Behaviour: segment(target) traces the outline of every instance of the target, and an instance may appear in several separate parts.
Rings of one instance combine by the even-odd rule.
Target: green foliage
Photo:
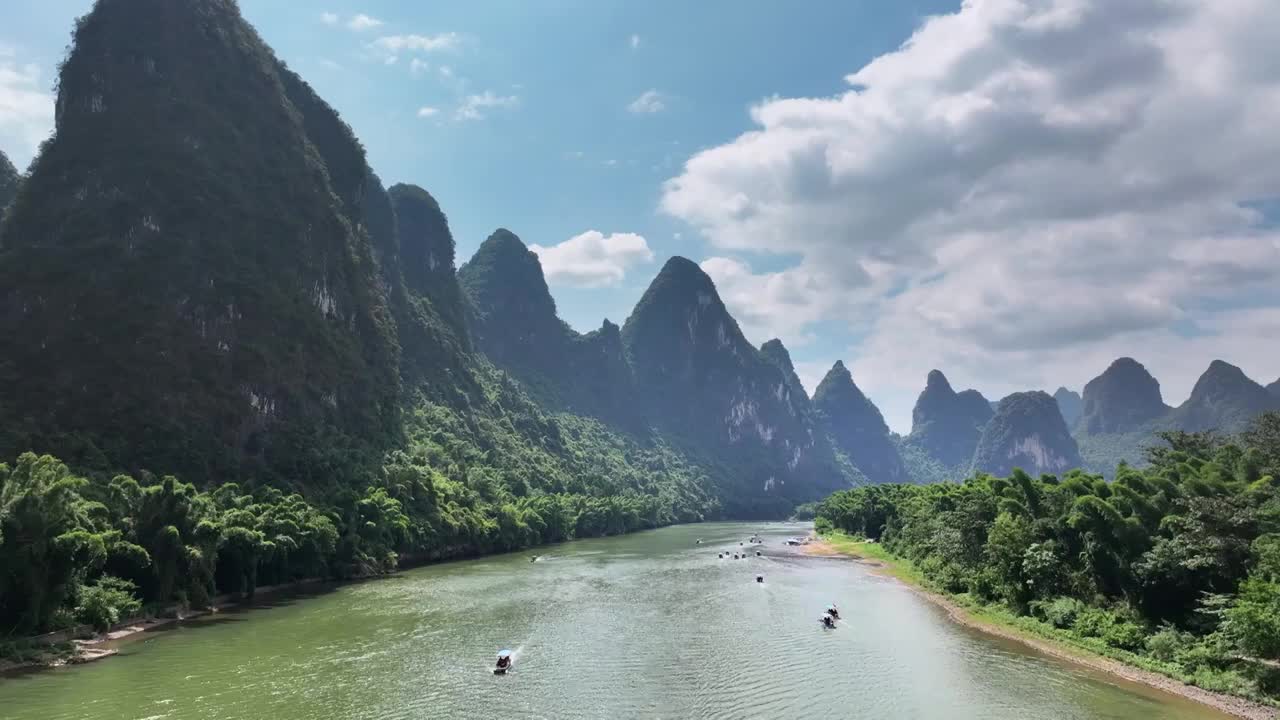
[[[1073,627],[1078,619],[1088,609],[1086,605],[1078,599],[1069,597],[1059,597],[1051,600],[1041,600],[1033,601],[1030,605],[1032,614],[1057,628],[1063,629]]]
[[[17,194],[21,181],[21,177],[4,152],[0,150],[0,224],[4,219],[7,207]]]
[[[1148,637],[1145,644],[1148,654],[1152,657],[1163,662],[1173,662],[1181,652],[1193,644],[1195,636],[1171,626],[1165,626]]]
[[[1264,471],[1280,448],[1279,415],[1262,415],[1240,438],[1228,439],[1205,433],[1166,432],[1143,470],[1121,464],[1112,483],[1080,470],[1035,478],[1015,468],[1006,478],[980,474],[960,484],[872,486],[837,492],[819,505],[816,523],[821,527],[881,540],[881,545],[918,568],[930,584],[980,603],[987,601],[1084,647],[1163,671],[1203,687],[1257,697],[1280,692],[1270,667],[1253,659],[1280,659],[1280,483]]]
[[[91,625],[97,631],[104,632],[117,623],[139,612],[143,605],[135,595],[136,586],[132,582],[110,576],[103,576],[90,584],[82,586],[79,590],[79,599],[75,610],[76,618],[79,622]]]

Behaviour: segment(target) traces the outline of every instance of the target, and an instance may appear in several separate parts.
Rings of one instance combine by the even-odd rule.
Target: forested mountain
[[[1099,376],[1084,386],[1081,431],[1092,434],[1127,432],[1141,428],[1147,423],[1166,413],[1169,409],[1162,400],[1159,384],[1143,365],[1130,358],[1124,357],[1116,360]]]
[[[366,234],[352,224],[342,199],[364,178],[363,150],[341,138],[319,138],[335,150],[330,164],[317,148],[287,73],[229,1],[103,0],[76,26],[73,50],[61,69],[53,138],[44,146],[6,219],[0,269],[0,332],[25,341],[7,344],[0,366],[0,393],[6,404],[0,449],[8,458],[25,449],[56,450],[79,465],[101,469],[165,469],[199,481],[262,475],[293,481],[326,471],[315,445],[334,453],[373,458],[398,431],[397,345]]]
[[[908,480],[902,459],[880,411],[861,391],[854,382],[851,374],[841,361],[837,361],[816,388],[813,401],[823,425],[831,440],[872,483],[900,483]]]
[[[1169,423],[1173,428],[1189,431],[1215,430],[1224,433],[1234,433],[1242,431],[1255,417],[1270,409],[1280,408],[1280,402],[1261,385],[1247,377],[1240,368],[1220,360],[1215,360],[1197,381],[1188,399],[1170,414]]]
[[[1272,397],[1280,400],[1280,379],[1279,379],[1266,386],[1267,390]]]
[[[1053,395],[1065,422],[1069,428],[1074,427],[1083,412],[1083,403],[1081,395],[1064,387],[1059,387]]]
[[[1034,475],[1045,473],[1060,474],[1080,466],[1081,460],[1076,442],[1070,434],[1054,399],[1042,390],[1012,394],[1002,399],[996,413],[985,426],[973,457],[972,472],[1005,476],[1018,467]]]
[[[570,381],[564,375],[563,360],[567,354],[574,332],[559,318],[537,256],[513,233],[505,229],[498,229],[485,240],[472,258],[458,270],[458,278],[470,302],[472,315],[470,323],[478,348],[499,366],[535,386],[543,382]]]
[[[988,401],[977,390],[969,390],[959,393],[955,392],[941,371],[933,370],[928,375],[925,388],[920,395],[913,410],[913,424],[909,441],[946,466],[953,467],[970,463],[984,425],[990,420],[994,413]]]
[[[837,466],[828,441],[818,427],[807,397],[787,391],[794,381],[780,364],[749,344],[721,300],[710,278],[693,262],[676,256],[668,261],[654,279],[623,326],[622,336],[641,401],[649,416],[674,436],[695,444],[727,468],[725,494],[732,497],[757,496],[777,507],[825,489],[847,484],[848,479]]]
[[[6,154],[0,149],[0,221],[2,223],[8,206],[18,192],[20,176],[17,170],[12,164]],[[0,238],[0,245],[4,244]]]

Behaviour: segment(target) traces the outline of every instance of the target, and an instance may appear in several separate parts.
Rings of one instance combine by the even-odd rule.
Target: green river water
[[[138,720],[500,718],[896,718],[953,720],[1124,719],[1204,720],[1224,717],[1199,705],[1108,678],[951,624],[942,613],[893,581],[872,575],[854,562],[798,556],[782,539],[808,530],[797,525],[715,524],[674,527],[616,538],[580,541],[538,550],[544,556],[534,564],[526,553],[425,567],[388,578],[270,602],[257,609],[227,612],[124,642],[119,656],[88,665],[0,678],[0,717],[9,720]],[[760,528],[765,557],[719,560]],[[493,659],[504,646],[518,653],[513,671],[503,678],[491,674]],[[831,601],[846,615],[837,630],[823,630],[816,619]]]

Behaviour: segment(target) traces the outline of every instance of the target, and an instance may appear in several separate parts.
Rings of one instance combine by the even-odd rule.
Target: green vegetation
[[[3,221],[8,206],[17,193],[21,180],[19,173],[2,150],[0,150],[0,221]]]
[[[1227,441],[1208,433],[1165,432],[1163,446],[1149,450],[1146,470],[1120,466],[1113,483],[1079,470],[1034,478],[1017,469],[1004,478],[981,474],[960,484],[870,486],[835,493],[818,507],[817,527],[877,541],[856,547],[856,554],[888,553],[894,566],[995,620],[1214,690],[1270,701],[1280,700],[1280,677],[1273,662],[1280,657],[1280,420],[1280,413],[1267,413],[1237,438]]]
[[[202,608],[221,592],[252,595],[256,587],[314,577],[339,578],[389,572],[401,559],[428,560],[518,549],[535,544],[619,533],[703,519],[719,509],[701,472],[661,443],[643,446],[612,433],[597,421],[569,415],[543,416],[514,383],[491,370],[483,376],[486,404],[466,416],[425,399],[407,419],[407,449],[394,451],[358,492],[338,483],[329,495],[312,500],[265,485],[249,489],[229,482],[204,491],[172,477],[78,476],[56,458],[26,453],[0,471],[0,634],[19,636],[86,623],[102,629],[148,606],[154,609],[176,604]]]

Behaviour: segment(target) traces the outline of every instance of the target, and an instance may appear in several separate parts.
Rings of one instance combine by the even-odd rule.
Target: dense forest
[[[981,473],[960,484],[871,486],[837,492],[817,507],[817,526],[879,541],[891,554],[908,561],[936,588],[981,604],[992,604],[1018,616],[1023,623],[1204,687],[1255,697],[1280,695],[1280,676],[1273,661],[1280,658],[1280,412],[1261,415],[1236,437],[1167,430],[1161,443],[1148,449],[1143,470],[1121,465],[1113,482],[1081,470],[1035,478],[1016,468],[1004,478]]]

